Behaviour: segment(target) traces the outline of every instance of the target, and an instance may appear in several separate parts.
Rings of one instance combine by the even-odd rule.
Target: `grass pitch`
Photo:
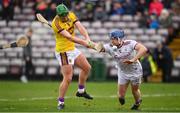
[[[23,84],[17,81],[0,81],[0,112],[59,112],[57,109],[57,101],[59,82],[30,82],[27,84]],[[134,101],[129,87],[126,97],[126,103],[123,107],[119,104],[117,96],[117,82],[87,82],[87,92],[94,96],[94,100],[88,100],[81,98],[76,97],[75,95],[77,88],[77,82],[73,82],[70,86],[65,100],[65,109],[60,112],[135,112],[130,110],[130,108]],[[143,101],[139,111],[144,112],[180,112],[180,84],[172,84],[152,83],[145,84],[145,83],[141,85],[142,97]]]

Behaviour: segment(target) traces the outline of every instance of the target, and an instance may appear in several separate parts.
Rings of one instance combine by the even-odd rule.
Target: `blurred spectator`
[[[174,1],[171,5],[174,15],[180,15],[180,0],[172,0]]]
[[[148,82],[149,78],[150,75],[151,77],[152,73],[151,66],[148,58],[148,54],[147,54],[143,57],[142,57],[140,61],[142,65],[143,71],[143,78],[144,82]]]
[[[62,3],[66,5],[70,10],[71,8],[72,1],[73,2],[75,2],[75,0],[52,0],[53,3],[57,3],[55,4],[58,5]],[[80,1],[82,0],[78,0],[76,1]]]
[[[158,29],[159,27],[159,22],[156,14],[151,14],[150,17],[150,21],[149,28],[154,29]]]
[[[154,57],[157,63],[159,68],[162,69],[162,81],[164,82],[168,82],[170,75],[171,77],[171,73],[173,66],[173,61],[172,54],[170,50],[164,43],[160,42],[157,43],[157,48],[155,48],[154,53]]]
[[[2,14],[2,0],[0,0],[0,15],[3,15]],[[1,16],[0,17],[1,20]]]
[[[94,6],[92,2],[89,2],[85,3],[87,2],[83,2],[77,1],[79,2],[75,2],[73,5],[73,10],[76,14],[79,19],[85,21],[92,21],[93,19],[93,12],[94,8],[93,10]]]
[[[164,6],[163,5],[160,1],[161,0],[154,0],[150,3],[149,10],[149,14],[157,14],[155,15],[159,16]]]
[[[172,15],[169,14],[168,10],[164,9],[163,9],[159,18],[160,26],[161,28],[165,28],[168,29],[168,30],[167,44],[169,44],[171,41],[172,43],[173,38],[175,37],[174,30],[172,25],[173,23],[172,19]]]
[[[108,19],[108,15],[107,14],[104,10],[102,6],[97,6],[94,12],[94,16],[93,16],[95,21],[99,20],[102,21],[106,21]]]
[[[140,17],[139,22],[139,27],[142,28],[148,28],[151,21],[149,15],[148,16],[148,11],[146,10],[145,9],[144,13],[137,13],[137,17],[138,15]]]
[[[125,11],[121,2],[117,2],[117,1],[113,3],[113,7],[111,8],[113,8],[111,14],[114,15],[121,15],[125,14]]]
[[[127,14],[134,15],[136,12],[136,8],[137,4],[135,0],[126,0],[124,4],[125,14]]]
[[[172,17],[169,13],[168,10],[164,9],[163,9],[159,18],[160,26],[162,28],[168,28],[172,27]]]
[[[79,20],[83,20],[83,19],[85,15],[86,14],[83,14],[82,4],[80,3],[75,3],[74,6],[73,10],[78,18]],[[85,5],[84,3],[83,5]]]
[[[85,9],[87,9],[86,17],[88,17],[84,20],[91,21],[93,20],[93,12],[94,8],[93,3],[89,2],[87,2],[85,6],[86,6]]]
[[[22,11],[23,7],[23,4],[24,0],[14,0],[14,8],[18,10]]]
[[[147,5],[146,0],[138,0],[137,9],[137,13],[141,13],[143,15],[146,10],[148,10],[148,3]]]
[[[37,1],[35,0],[25,0],[25,4],[30,3],[35,3]]]
[[[47,1],[41,0],[36,0],[35,9],[36,7],[36,13],[40,13],[45,16],[47,12],[46,11],[48,7],[48,6],[46,2]]]
[[[13,8],[13,4],[12,0],[2,0],[2,19],[6,20],[6,22],[9,22],[9,20],[13,20],[14,12]]]
[[[47,7],[47,11],[45,12],[47,12],[46,17],[47,20],[51,20],[55,17],[56,13],[56,4],[54,3],[50,3],[48,9]]]
[[[164,6],[164,8],[169,9],[171,8],[171,5],[174,0],[162,0],[162,2]]]
[[[140,59],[142,65],[143,71],[143,76],[144,82],[148,82],[149,81],[149,77],[152,75],[154,75],[157,71],[157,67],[152,55],[150,54],[151,53],[147,54],[143,57]]]
[[[109,14],[111,10],[112,2],[112,0],[106,0],[105,3],[105,11]]]
[[[180,29],[174,29],[173,27],[169,27],[168,30],[167,43],[168,44],[173,41],[174,38],[176,38]]]
[[[24,66],[22,75],[20,79],[23,83],[27,83],[28,81],[27,77],[31,74],[32,74],[33,69],[32,58],[32,48],[31,50],[32,46],[31,43],[31,39],[33,32],[32,28],[28,28],[25,32],[26,36],[28,37],[29,41],[28,45],[23,49],[23,53],[25,64],[25,66]]]

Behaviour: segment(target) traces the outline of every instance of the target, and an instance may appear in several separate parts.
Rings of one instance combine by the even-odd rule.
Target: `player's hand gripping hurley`
[[[0,49],[12,48],[19,47],[23,47],[27,46],[27,45],[29,42],[28,38],[26,36],[22,35],[23,36],[18,37],[16,41],[11,43],[5,44],[1,46],[0,45]]]
[[[100,42],[95,44],[94,42],[94,44],[90,41],[88,41],[88,45],[94,49],[98,52],[101,52],[103,48],[104,48],[103,43]]]

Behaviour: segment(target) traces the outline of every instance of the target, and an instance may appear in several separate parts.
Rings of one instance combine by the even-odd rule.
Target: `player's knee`
[[[89,64],[82,70],[86,73],[89,73],[91,69],[91,65]]]
[[[69,78],[66,80],[68,84],[70,84],[72,80],[72,78]]]
[[[132,93],[135,94],[138,92],[138,88],[132,88]]]
[[[88,73],[89,73],[91,69],[91,65],[89,64],[87,68]]]
[[[72,77],[66,77],[62,79],[64,80],[63,81],[69,84],[71,83],[72,79]]]

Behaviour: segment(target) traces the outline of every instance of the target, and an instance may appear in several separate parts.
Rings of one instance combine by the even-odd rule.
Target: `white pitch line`
[[[35,98],[31,98],[31,100],[48,100],[56,98],[54,97],[44,97],[38,98],[40,97],[33,97]]]
[[[0,101],[8,101],[8,99],[0,99]]]
[[[28,101],[43,100],[48,100],[57,99],[57,97],[34,97],[30,98],[20,98],[16,100],[17,99],[10,99],[4,98],[0,98],[0,102],[15,101]],[[142,98],[155,97],[166,97],[169,96],[167,97],[174,96],[180,96],[180,94],[172,93],[168,93],[170,94],[146,94],[142,95]],[[95,98],[117,98],[117,95],[106,96],[102,96],[98,95],[100,96],[92,96]],[[64,98],[78,98],[75,96],[67,96]],[[128,95],[126,96],[127,98],[132,97],[132,95]]]
[[[160,110],[169,111],[173,111],[173,113],[174,113],[174,110],[180,110],[180,108],[175,107],[171,108],[166,108],[168,107],[164,108],[166,107],[157,107],[159,108],[153,107],[154,108],[150,107],[142,107],[141,110],[151,110],[156,111]],[[178,111],[178,113],[179,113],[179,112]]]
[[[113,112],[107,112],[106,111],[104,112],[102,111],[102,112],[90,112],[88,111],[88,113],[119,113],[122,112],[122,111],[119,111],[119,112],[115,112],[113,111]],[[87,113],[87,112],[78,111],[78,112],[63,112],[63,113]],[[164,112],[150,112],[149,110],[148,112],[142,112],[141,110],[140,113],[164,113]],[[33,112],[33,113],[60,113],[60,112]],[[32,113],[32,112],[13,112],[13,113]],[[128,111],[123,111],[123,113],[132,113],[132,112],[128,112]],[[12,112],[0,112],[0,113],[12,113]],[[133,111],[133,113],[139,113],[139,111],[136,112],[136,111]],[[166,113],[172,113],[172,112],[165,111]],[[173,113],[179,113],[179,112],[173,112]]]

